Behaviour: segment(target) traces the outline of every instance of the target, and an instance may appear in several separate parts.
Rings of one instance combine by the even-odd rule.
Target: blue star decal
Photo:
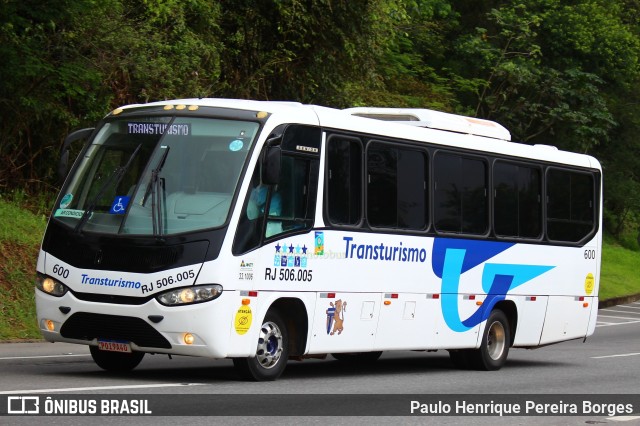
[[[281,252],[280,251],[281,246],[278,244],[275,246],[276,252],[277,253]]]
[[[293,253],[294,252],[294,248],[292,244],[291,244],[289,248],[289,253]]]
[[[307,250],[306,245],[303,245],[302,249],[302,253],[305,254],[307,253]]]

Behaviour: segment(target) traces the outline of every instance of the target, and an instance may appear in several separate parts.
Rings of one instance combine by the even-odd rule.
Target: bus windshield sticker
[[[54,214],[54,217],[68,217],[80,219],[83,215],[84,214],[84,210],[71,209],[60,208],[62,209],[57,209]]]
[[[111,208],[109,212],[111,214],[123,214],[125,213],[130,200],[130,196],[116,196],[111,206]]]
[[[66,209],[71,203],[73,199],[73,194],[69,193],[68,193],[61,199],[60,204],[60,208],[62,209]]]
[[[127,122],[127,128],[128,134],[162,135],[164,134],[178,136],[187,136],[191,135],[191,124],[189,123],[172,124],[160,123],[138,122]]]
[[[235,152],[240,150],[243,148],[244,144],[242,140],[236,139],[237,140],[233,140],[229,145],[229,150],[233,152]]]

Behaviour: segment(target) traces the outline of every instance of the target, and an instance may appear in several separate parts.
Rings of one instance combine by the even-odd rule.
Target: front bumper
[[[70,291],[61,297],[54,297],[36,289],[35,294],[38,324],[43,336],[47,341],[97,345],[98,338],[131,342],[132,350],[151,353],[160,353],[218,358],[227,358],[229,351],[229,335],[232,328],[232,303],[225,303],[225,300],[238,297],[234,291],[224,292],[216,299],[208,302],[191,305],[172,307],[163,306],[154,299],[140,305],[129,305],[91,302],[78,299]],[[184,343],[185,332],[195,336],[192,344]]]

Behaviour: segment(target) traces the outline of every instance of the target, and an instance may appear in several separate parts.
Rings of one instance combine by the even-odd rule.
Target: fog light
[[[183,340],[185,344],[190,345],[194,343],[195,339],[195,337],[190,333],[185,333],[183,336]]]
[[[54,331],[55,329],[55,325],[53,321],[51,320],[45,320],[45,327],[46,327],[48,331]]]

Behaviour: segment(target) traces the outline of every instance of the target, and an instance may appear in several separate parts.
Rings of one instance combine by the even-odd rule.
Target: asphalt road
[[[209,413],[216,402],[234,403],[238,416],[230,417],[156,417],[99,417],[92,420],[102,424],[255,424],[301,424],[299,417],[267,417],[255,414],[269,412],[269,407],[291,407],[291,412],[296,414],[307,405],[332,416],[336,408],[349,411],[349,405],[361,407],[353,410],[353,416],[305,417],[304,423],[317,424],[424,424],[530,424],[640,424],[640,398],[630,414],[610,416],[605,411],[588,416],[559,417],[555,416],[501,417],[497,416],[450,417],[410,416],[409,401],[430,402],[441,396],[446,403],[448,394],[456,394],[459,400],[483,398],[499,403],[513,395],[531,394],[567,402],[573,394],[586,395],[636,395],[640,394],[640,302],[600,310],[595,334],[586,341],[571,341],[533,350],[513,349],[506,366],[496,372],[461,371],[453,368],[446,352],[386,352],[376,364],[354,367],[332,359],[320,360],[291,361],[282,377],[277,382],[255,383],[239,381],[230,361],[183,357],[147,356],[136,370],[124,375],[114,375],[100,370],[93,362],[85,346],[56,343],[0,343],[0,404],[5,404],[9,396],[46,395],[59,398],[70,395],[88,397],[126,396],[130,398],[164,397],[163,409],[178,403],[179,414],[192,409],[195,414],[204,403]],[[51,424],[87,424],[87,417],[26,417],[0,416],[0,424],[40,424],[45,420]],[[370,409],[380,415],[380,407],[397,398],[406,398],[407,417],[370,417],[356,415]],[[0,407],[0,413],[7,412],[6,407]]]

